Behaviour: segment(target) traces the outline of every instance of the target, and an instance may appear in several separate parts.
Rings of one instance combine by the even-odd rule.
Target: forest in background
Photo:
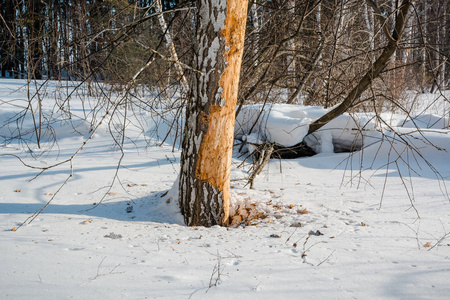
[[[2,77],[25,78],[29,80],[75,80],[89,83],[101,81],[122,87],[132,82],[132,87],[147,86],[163,91],[169,88],[179,88],[182,77],[189,81],[195,71],[191,67],[196,56],[195,37],[196,1],[91,0],[81,1],[0,0],[0,65]],[[381,53],[389,40],[389,32],[393,26],[399,4],[398,0],[314,0],[256,0],[249,3],[244,54],[238,103],[273,102],[299,103],[329,107],[341,102],[349,90]],[[372,100],[377,100],[377,108],[393,110],[396,102],[401,100],[404,90],[434,91],[438,88],[445,89],[449,83],[450,24],[449,20],[450,4],[447,0],[427,0],[417,2],[413,7],[402,38],[387,68],[363,95],[357,109],[374,110]],[[152,64],[136,78],[132,76],[152,60]],[[170,48],[171,44],[175,46],[176,60]]]

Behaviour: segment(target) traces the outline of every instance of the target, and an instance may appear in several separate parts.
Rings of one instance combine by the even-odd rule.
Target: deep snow
[[[0,144],[0,283],[0,299],[124,299],[220,299],[239,298],[262,299],[448,299],[450,292],[450,203],[445,191],[449,183],[450,163],[448,152],[435,148],[450,149],[448,119],[442,119],[437,111],[422,114],[415,124],[401,115],[388,116],[390,126],[380,127],[370,121],[371,142],[361,151],[353,153],[333,153],[329,150],[339,133],[349,135],[342,141],[353,141],[351,130],[355,124],[347,125],[350,118],[345,116],[331,127],[332,135],[325,135],[317,146],[327,150],[313,157],[281,161],[272,160],[250,190],[243,180],[232,181],[232,203],[256,208],[267,216],[255,226],[192,228],[184,226],[173,194],[167,193],[178,175],[180,152],[169,143],[160,146],[148,136],[152,132],[163,133],[168,126],[157,122],[146,113],[140,112],[127,125],[129,139],[125,139],[118,177],[114,177],[122,154],[112,141],[106,123],[100,126],[86,146],[73,161],[73,175],[48,207],[30,224],[11,231],[47,202],[70,175],[70,165],[66,164],[50,169],[34,179],[40,171],[24,167],[14,155],[21,157],[25,163],[35,166],[48,166],[69,158],[89,136],[92,126],[83,121],[82,104],[89,108],[89,96],[83,104],[75,98],[70,99],[72,118],[70,123],[64,114],[50,114],[63,93],[51,82],[42,109],[52,122],[42,154],[33,141],[32,120],[27,117],[22,124],[21,134],[26,143],[16,140]],[[316,118],[321,109],[279,105],[272,108],[276,113],[264,120],[273,120],[272,125],[258,127],[267,131],[255,131],[253,138],[279,138],[286,144],[299,142],[296,130],[302,131],[308,120]],[[2,79],[0,83],[0,125],[15,115],[26,103],[26,91],[23,81]],[[236,168],[243,161],[236,156],[233,161],[232,180],[248,176],[244,169]],[[13,125],[0,127],[0,136],[15,134]],[[104,111],[102,107],[96,116],[89,110],[88,119],[99,119]],[[409,149],[400,139],[415,145],[419,152]],[[57,134],[57,144],[50,143],[53,132]],[[371,117],[359,115],[363,120],[365,125]],[[432,99],[437,95],[423,95],[424,99]],[[429,129],[417,133],[416,126]]]

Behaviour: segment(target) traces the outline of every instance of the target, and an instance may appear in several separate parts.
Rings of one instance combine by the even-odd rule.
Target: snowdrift
[[[235,134],[237,139],[247,143],[247,148],[250,152],[254,151],[255,146],[265,142],[274,143],[281,146],[290,147],[298,144],[303,141],[317,153],[348,152],[359,150],[364,146],[371,145],[382,140],[384,131],[393,131],[398,128],[419,130],[420,129],[441,129],[445,131],[448,127],[449,121],[447,117],[441,117],[437,115],[427,114],[407,118],[403,115],[384,114],[379,118],[374,114],[366,113],[344,114],[331,121],[315,133],[307,136],[309,124],[331,110],[320,107],[296,105],[272,104],[268,105],[250,105],[243,107],[236,120]]]

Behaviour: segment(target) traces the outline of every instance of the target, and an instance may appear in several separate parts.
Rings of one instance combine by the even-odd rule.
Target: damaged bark
[[[179,193],[179,204],[187,226],[201,226],[226,225],[229,217],[229,197],[231,160],[234,132],[234,126],[238,86],[243,50],[248,1],[236,0],[201,0],[198,4],[197,37],[195,68],[204,74],[195,74],[190,97],[186,109],[186,120],[182,148]]]

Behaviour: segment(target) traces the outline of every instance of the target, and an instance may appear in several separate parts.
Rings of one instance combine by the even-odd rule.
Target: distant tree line
[[[118,30],[128,34],[132,31],[133,36],[146,30],[157,31],[153,27],[155,23],[153,19],[142,26],[138,21],[155,12],[152,0],[84,0],[0,0],[0,68],[2,77],[41,79],[45,78],[57,80],[66,79],[81,79],[96,77],[102,80],[118,69],[108,70],[106,66],[120,65],[120,62],[108,56],[116,46],[126,38],[123,34],[117,35]],[[163,9],[170,9],[176,5],[178,1],[170,0],[162,1]],[[147,36],[162,34],[159,32],[149,32]],[[105,65],[108,58],[112,60]]]
[[[195,34],[196,1],[163,0],[161,4],[167,28],[163,28],[158,20],[157,1],[153,0],[0,0],[0,68],[2,77],[41,79],[107,80],[117,83],[124,83],[140,68],[150,60],[156,60],[139,78],[140,83],[165,86],[181,79],[175,67],[166,38],[170,36],[178,55],[176,59],[187,67],[193,65]],[[249,5],[245,47],[238,101],[273,101],[273,91],[287,90],[288,103],[317,104],[331,106],[341,101],[348,89],[383,49],[390,37],[384,33],[392,30],[399,4],[399,0],[252,0]],[[389,90],[389,94],[383,93],[382,97],[389,99],[395,98],[406,88],[418,87],[429,90],[449,86],[450,20],[450,0],[422,0],[413,6],[403,38],[387,69],[373,86],[372,95],[364,95],[368,99],[379,95],[378,91]],[[190,71],[184,68],[187,77]]]
[[[282,88],[289,91],[287,95],[288,103],[303,103],[329,107],[341,102],[355,83],[382,52],[388,43],[398,14],[401,1],[393,0],[296,0],[264,1],[254,0],[249,11],[246,45],[241,81],[240,98],[241,103],[250,99],[257,101],[271,100],[267,90],[278,91]],[[371,84],[371,89],[363,94],[360,102],[371,103],[371,99],[377,98],[377,105],[385,105],[398,98],[405,89],[417,88],[430,91],[440,87],[448,87],[450,76],[449,60],[450,52],[450,0],[425,0],[415,2],[411,9],[403,36],[388,66],[377,80]]]

